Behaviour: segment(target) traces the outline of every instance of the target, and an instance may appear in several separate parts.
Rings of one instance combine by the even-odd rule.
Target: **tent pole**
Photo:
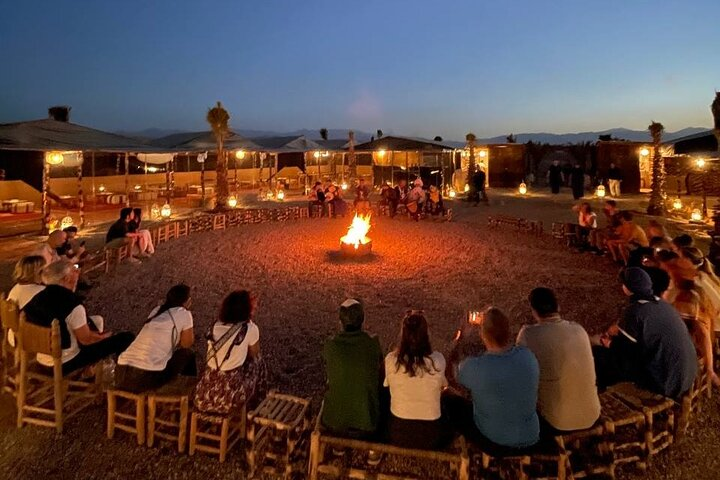
[[[172,161],[169,161],[166,165],[166,203],[169,204],[170,202],[170,170]]]
[[[81,151],[79,164],[77,168],[78,192],[78,202],[80,225],[79,229],[83,229],[85,225],[84,204],[83,192],[82,181],[83,176],[82,171],[84,160],[84,153]]]
[[[128,207],[130,206],[129,191],[129,156],[126,151],[124,157],[125,179],[125,194],[126,198],[125,202],[125,206]]]
[[[202,162],[200,163],[201,169],[200,184],[201,182],[201,208],[205,208],[205,194],[206,196],[205,187],[205,162],[207,158],[204,158]]]
[[[405,166],[406,178],[406,182],[409,186],[409,164],[408,159],[409,153],[407,150],[405,153]],[[419,156],[419,151],[418,154]]]
[[[95,176],[95,154],[94,150],[91,154],[91,163],[92,185],[92,194],[94,203],[97,203],[96,197]]]
[[[391,171],[390,169],[391,177],[391,184],[394,184],[394,156],[392,151],[389,152],[390,159],[390,163]]]
[[[42,203],[41,234],[46,235],[48,232],[48,226],[50,214],[50,206],[48,200],[48,196],[50,168],[44,153],[43,158],[42,194]]]

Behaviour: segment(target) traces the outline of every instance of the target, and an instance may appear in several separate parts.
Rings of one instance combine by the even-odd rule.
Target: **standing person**
[[[369,205],[370,189],[366,183],[364,178],[361,177],[355,191],[354,207],[358,210],[367,211],[370,209]]]
[[[481,199],[485,203],[490,202],[487,196],[485,184],[486,184],[486,174],[484,170],[479,167],[471,179],[473,188],[473,194],[474,206],[478,206]]]
[[[539,440],[539,421],[536,408],[538,401],[539,369],[538,362],[532,352],[525,347],[513,345],[509,319],[499,309],[492,307],[483,312],[480,328],[480,336],[487,350],[484,354],[468,358],[460,363],[458,378],[461,384],[471,392],[472,408],[466,411],[460,425],[461,431],[479,442],[483,449],[497,445],[504,447],[521,448],[533,445]]]
[[[442,353],[433,350],[430,341],[427,322],[422,313],[417,311],[409,311],[402,320],[399,346],[385,357],[385,378],[384,385],[390,389],[390,416],[388,430],[388,438],[391,444],[406,448],[431,449],[442,449],[450,439],[449,430],[441,419],[441,393],[447,385],[445,374],[446,363]]]
[[[122,390],[138,393],[157,388],[171,381],[180,375],[193,377],[197,375],[195,355],[191,348],[194,342],[193,325],[193,318],[189,309],[192,303],[190,286],[179,284],[169,288],[164,303],[153,309],[145,323],[133,342],[118,358],[115,376],[115,384]]]
[[[106,248],[117,248],[127,244],[129,249],[128,262],[137,264],[141,262],[134,256],[133,250],[138,242],[139,235],[129,231],[129,224],[135,216],[131,207],[121,209],[120,214],[120,218],[114,223],[110,227],[106,235]]]
[[[383,205],[387,205],[389,209],[389,214],[392,219],[395,215],[397,210],[398,202],[397,193],[395,189],[390,186],[389,182],[385,181],[381,189],[380,193],[381,197],[380,204]]]
[[[556,194],[560,193],[560,188],[564,181],[564,177],[563,170],[558,160],[554,160],[548,170],[547,175],[548,182],[551,188],[551,193]]]
[[[608,172],[608,179],[610,194],[613,198],[619,198],[621,194],[620,185],[622,181],[622,170],[613,163],[611,163]]]
[[[99,316],[88,317],[81,299],[75,293],[80,270],[68,260],[62,259],[45,267],[42,272],[42,279],[46,287],[32,298],[25,306],[24,311],[27,316],[27,321],[43,327],[50,327],[54,319],[58,319],[60,323],[61,358],[63,375],[94,364],[107,357],[123,352],[133,342],[134,334],[127,332],[111,333],[105,331],[103,318]],[[42,366],[53,367],[53,357],[37,353],[37,362]]]
[[[395,188],[396,195],[395,196],[397,200],[397,205],[407,205],[407,197],[410,191],[410,190],[405,179],[400,179],[397,186]]]
[[[155,251],[152,239],[152,235],[149,230],[140,228],[142,217],[142,208],[134,208],[132,219],[128,224],[128,231],[131,233],[136,233],[138,236],[138,241],[137,245],[140,256],[148,256],[153,255]]]
[[[310,192],[309,197],[309,202],[308,209],[310,218],[313,216],[313,206],[320,206],[320,216],[322,218],[325,207],[325,193],[321,182],[317,181]]]
[[[517,344],[529,348],[535,355],[539,364],[540,372],[538,400],[538,409],[542,418],[553,430],[568,431],[590,428],[600,416],[600,404],[596,384],[595,369],[589,336],[580,324],[565,320],[560,316],[556,296],[552,290],[540,287],[533,289],[528,298],[536,324],[522,326],[517,339]]]
[[[340,305],[339,315],[342,331],[325,342],[322,352],[327,380],[327,389],[325,394],[321,421],[324,427],[336,434],[353,438],[372,438],[377,432],[380,416],[380,390],[382,379],[383,356],[378,337],[370,335],[361,328],[364,322],[364,309],[359,300],[348,299]]]
[[[218,319],[206,335],[208,343],[206,366],[196,388],[194,405],[200,411],[218,415],[240,415],[243,406],[252,409],[263,399],[267,389],[267,370],[260,353],[260,332],[253,320],[256,304],[255,298],[247,290],[238,290],[230,293],[222,302]]]
[[[576,201],[584,196],[585,173],[582,167],[579,163],[575,163],[575,164],[570,174],[570,178],[573,196]]]

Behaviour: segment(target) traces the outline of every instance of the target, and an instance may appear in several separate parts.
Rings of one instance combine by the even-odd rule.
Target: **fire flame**
[[[359,215],[356,213],[346,235],[341,238],[342,243],[354,245],[356,249],[362,244],[366,244],[370,242],[370,238],[366,236],[370,228],[370,214],[364,215]]]

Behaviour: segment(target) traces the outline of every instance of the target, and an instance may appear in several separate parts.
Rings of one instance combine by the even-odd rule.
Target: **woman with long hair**
[[[142,220],[142,208],[132,208],[132,218],[128,224],[128,230],[129,232],[137,235],[139,240],[136,246],[139,256],[148,256],[154,254],[155,250],[152,239],[152,235],[149,230],[140,228]]]
[[[197,386],[194,402],[196,407],[203,412],[221,415],[239,414],[244,404],[251,408],[263,397],[267,389],[267,373],[265,365],[260,356],[259,329],[253,320],[256,304],[255,298],[247,290],[238,290],[232,292],[223,300],[218,319],[207,334],[208,348],[205,370]]]
[[[171,381],[179,375],[196,376],[197,370],[194,353],[191,349],[194,343],[193,318],[189,309],[192,303],[190,286],[179,284],[169,288],[164,303],[152,310],[148,318],[135,339],[130,345],[118,358],[118,365],[116,371],[116,384],[120,389],[135,392],[141,392],[157,388]]]
[[[704,290],[713,306],[715,313],[711,327],[714,330],[720,330],[720,320],[717,315],[720,315],[720,280],[714,272],[712,265],[699,248],[692,246],[679,248],[679,256],[678,265],[686,269],[693,269],[696,275],[692,278],[698,286]]]
[[[8,294],[8,299],[17,303],[19,309],[21,309],[40,291],[44,289],[41,279],[41,272],[46,263],[45,257],[37,255],[32,255],[24,257],[16,263],[13,273],[13,278],[15,284]]]
[[[444,372],[446,365],[445,359],[441,353],[433,350],[430,341],[427,322],[421,311],[409,311],[402,320],[399,344],[397,348],[388,354],[385,359],[385,386],[390,388],[391,412],[388,429],[389,442],[407,448],[432,449],[442,448],[449,439],[448,431],[441,419],[441,394],[447,383]]]

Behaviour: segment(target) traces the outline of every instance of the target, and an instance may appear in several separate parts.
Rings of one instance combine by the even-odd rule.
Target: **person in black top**
[[[622,173],[620,169],[612,162],[608,171],[608,181],[610,192],[610,196],[616,198],[620,197],[620,184],[622,180]]]
[[[576,163],[573,168],[570,175],[571,179],[571,183],[573,194],[574,199],[577,200],[584,196],[584,190],[585,174],[583,169],[579,163]]]
[[[135,232],[130,232],[129,226],[134,217],[133,208],[123,208],[120,212],[120,218],[114,223],[110,227],[106,235],[106,248],[117,248],[125,245],[129,245],[129,250],[128,261],[132,263],[137,263],[140,261],[133,257],[133,249],[137,242],[139,235]]]
[[[142,219],[142,208],[132,208],[132,214],[128,223],[128,232],[132,234],[136,234],[138,251],[139,256],[141,257],[153,255],[155,251],[150,231],[146,229],[141,229],[140,226]]]
[[[563,172],[558,160],[555,160],[549,168],[547,175],[548,181],[551,188],[551,192],[554,194],[558,194],[560,190],[561,185],[563,182]]]
[[[473,186],[472,199],[475,201],[474,206],[478,206],[481,199],[484,203],[488,203],[488,199],[485,188],[486,178],[486,174],[482,169],[478,169],[472,176],[472,188]]]

